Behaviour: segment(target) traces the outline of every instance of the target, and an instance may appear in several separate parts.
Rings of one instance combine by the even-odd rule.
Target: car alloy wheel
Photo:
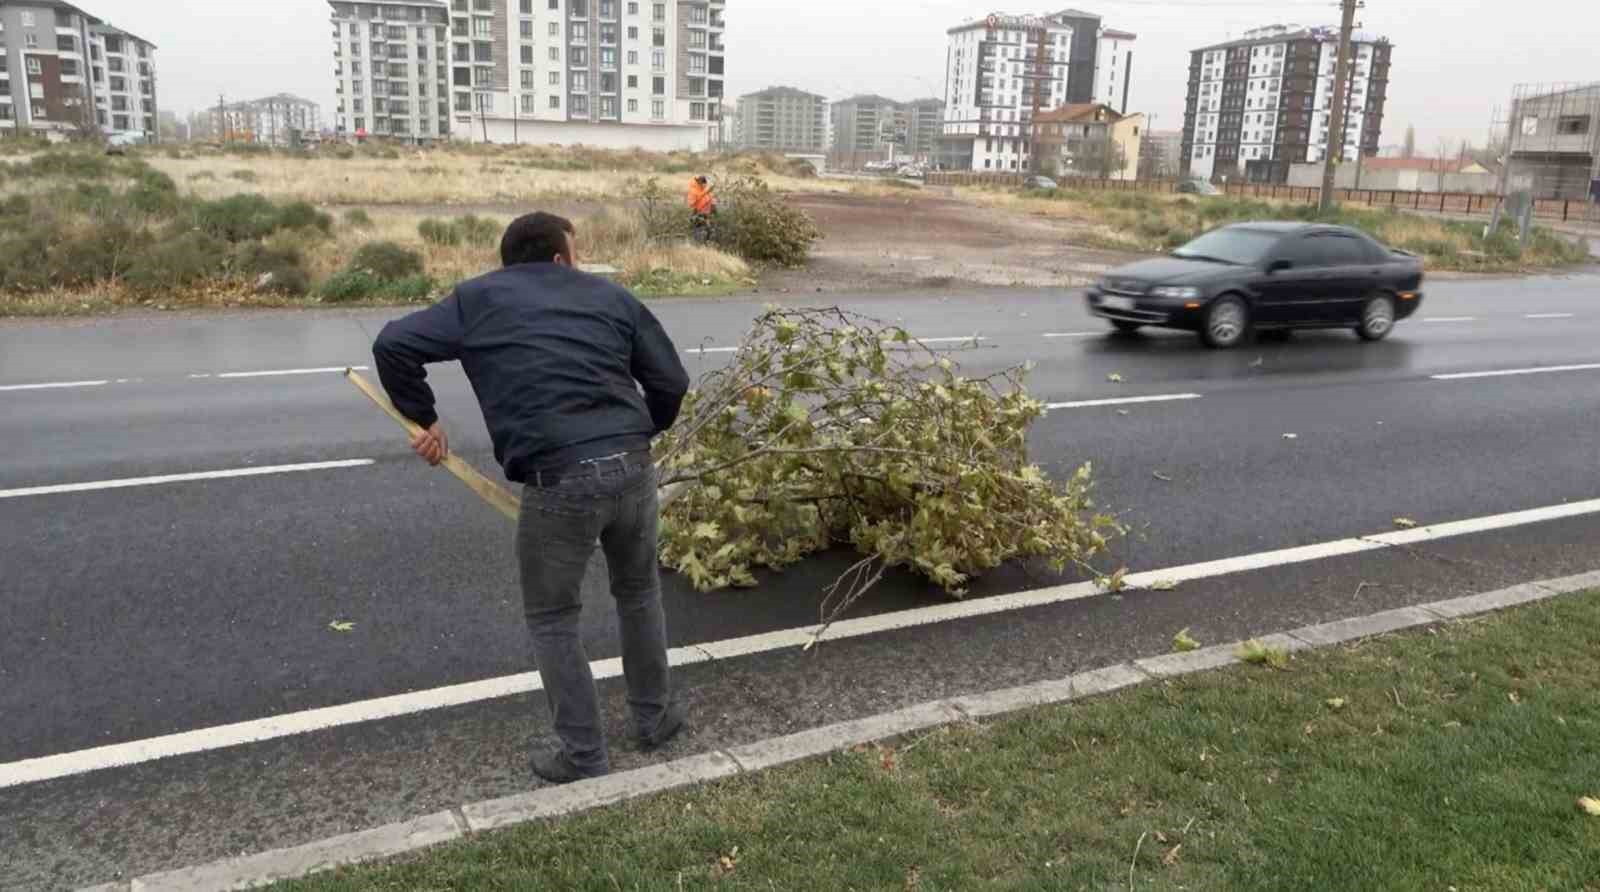
[[[1214,302],[1206,314],[1203,336],[1206,343],[1213,348],[1228,348],[1234,346],[1242,339],[1248,328],[1248,313],[1243,303],[1235,297],[1223,297]]]
[[[1370,299],[1364,306],[1358,333],[1364,340],[1375,341],[1383,339],[1392,331],[1395,323],[1395,307],[1393,299],[1385,295],[1380,295]]]

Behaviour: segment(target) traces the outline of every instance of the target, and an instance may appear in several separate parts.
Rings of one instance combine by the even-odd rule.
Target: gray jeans
[[[668,708],[670,680],[657,557],[658,517],[657,475],[647,455],[592,464],[592,472],[541,486],[531,481],[524,489],[517,544],[527,623],[531,632],[536,661],[555,727],[567,755],[579,770],[590,775],[608,772],[609,761],[596,690],[580,631],[582,582],[597,539],[605,553],[620,629],[622,659],[634,734],[654,734]]]

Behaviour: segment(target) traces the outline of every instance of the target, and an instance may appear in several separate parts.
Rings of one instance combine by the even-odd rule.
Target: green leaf
[[[1173,652],[1186,652],[1196,650],[1201,646],[1199,642],[1192,638],[1189,634],[1190,628],[1186,627],[1174,635],[1172,646]]]

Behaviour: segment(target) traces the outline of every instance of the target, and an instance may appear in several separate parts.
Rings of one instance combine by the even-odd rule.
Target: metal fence
[[[1343,204],[1376,208],[1392,208],[1433,213],[1489,216],[1500,202],[1500,196],[1489,194],[1357,189],[1335,189],[1334,200]],[[1316,204],[1320,198],[1319,188],[1242,182],[1232,182],[1218,188],[1229,196],[1310,204]],[[1175,193],[1180,181],[1171,179],[1119,180],[1073,177],[1059,181],[1062,188],[1072,190],[1160,193]],[[1539,199],[1534,202],[1534,217],[1545,220],[1576,221],[1594,220],[1598,213],[1594,202],[1580,199]],[[1019,174],[977,173],[929,173],[926,178],[927,185],[1019,187],[1027,177]]]

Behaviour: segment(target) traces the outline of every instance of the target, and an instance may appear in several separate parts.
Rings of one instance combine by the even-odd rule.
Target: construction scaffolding
[[[1533,199],[1589,200],[1591,207],[1600,199],[1600,81],[1585,83],[1527,83],[1515,85],[1509,105],[1497,111],[1490,135],[1502,146],[1501,195],[1509,196],[1525,195]]]

